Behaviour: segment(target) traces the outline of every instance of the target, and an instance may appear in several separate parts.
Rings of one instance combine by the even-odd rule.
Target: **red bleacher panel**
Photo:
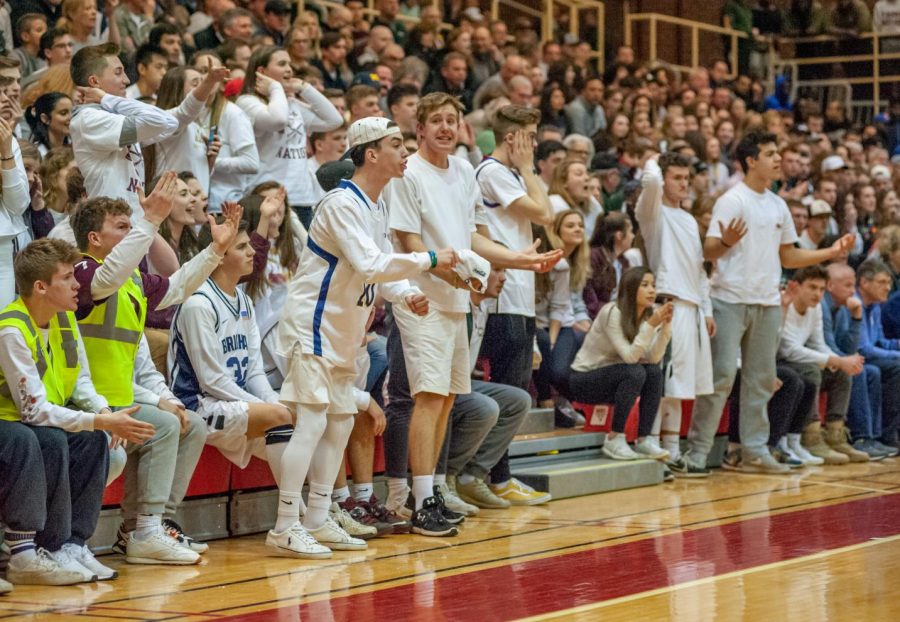
[[[115,506],[120,505],[124,494],[124,476],[120,476],[105,488],[102,504],[104,507],[109,506]]]
[[[573,407],[580,411],[586,417],[585,431],[595,431],[608,432],[611,430],[613,407],[607,406],[607,412],[606,416],[597,421],[592,420],[594,405],[573,402]],[[681,436],[686,437],[689,431],[694,400],[682,400],[682,419]],[[631,443],[637,436],[639,399],[629,416],[626,426],[626,436]],[[729,418],[729,403],[726,403],[717,433],[722,434],[728,434]]]
[[[230,490],[243,490],[259,488],[272,487],[276,485],[273,477],[267,463],[257,458],[253,457],[248,465],[246,469],[241,469],[234,465],[231,465],[231,471]]]
[[[231,464],[215,447],[207,445],[203,450],[187,491],[187,497],[225,493],[229,491]]]

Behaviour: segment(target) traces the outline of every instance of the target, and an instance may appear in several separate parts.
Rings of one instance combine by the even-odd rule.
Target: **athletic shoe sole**
[[[451,527],[451,528],[441,532],[435,531],[430,531],[420,527],[412,526],[411,530],[413,534],[431,537],[450,537],[457,536],[459,532],[456,527]]]
[[[199,558],[194,560],[162,560],[158,559],[126,556],[126,562],[131,564],[154,565],[195,565],[200,561]]]
[[[307,559],[314,560],[329,559],[333,556],[331,550],[320,553],[304,553],[283,547],[277,546],[272,544],[266,543],[267,548],[271,551],[274,556],[299,559]]]

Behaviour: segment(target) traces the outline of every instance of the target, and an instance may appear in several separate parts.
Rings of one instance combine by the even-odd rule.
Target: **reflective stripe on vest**
[[[17,299],[0,313],[0,327],[13,327],[19,329],[31,352],[32,358],[43,383],[47,401],[60,406],[64,405],[71,399],[80,371],[80,363],[78,357],[77,325],[72,313],[58,313],[52,318],[47,331],[47,344],[43,343],[42,335],[37,331],[27,309],[21,299]],[[0,369],[0,419],[13,420],[21,419],[20,413],[12,398],[12,390]],[[24,394],[21,399],[29,399]]]
[[[92,375],[95,389],[114,406],[130,406],[134,400],[133,385],[134,365],[147,314],[147,300],[144,294],[141,273],[135,269],[128,281],[103,303],[96,304],[88,315],[77,323],[91,367],[96,371]],[[102,369],[104,373],[98,373],[96,369]]]

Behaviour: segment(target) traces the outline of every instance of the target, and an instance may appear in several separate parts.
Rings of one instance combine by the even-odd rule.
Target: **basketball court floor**
[[[557,501],[542,507],[487,511],[465,523],[460,536],[451,540],[400,535],[373,540],[365,553],[336,553],[332,560],[313,562],[266,557],[263,534],[213,542],[202,566],[184,567],[128,566],[121,557],[105,556],[102,561],[119,568],[121,577],[112,583],[56,588],[19,588],[0,599],[0,620],[20,620],[351,621],[560,620],[676,620],[690,622],[733,620],[809,622],[894,621],[900,617],[900,458],[877,463],[810,469],[784,477],[716,472],[706,481],[687,481]]]

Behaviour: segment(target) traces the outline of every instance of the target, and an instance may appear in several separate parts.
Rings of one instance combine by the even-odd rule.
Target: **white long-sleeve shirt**
[[[309,84],[303,91],[302,95],[308,106],[293,98],[287,98],[282,85],[274,82],[270,88],[268,103],[263,102],[258,96],[246,94],[238,98],[236,103],[248,116],[253,126],[260,162],[259,170],[249,183],[253,185],[269,180],[276,180],[285,186],[289,203],[293,205],[313,205],[316,200],[314,189],[309,182],[307,167],[307,140],[309,132],[328,132],[342,125],[343,119],[329,100]]]
[[[324,357],[337,367],[353,369],[358,346],[365,336],[365,326],[376,295],[377,283],[383,297],[392,302],[401,302],[405,294],[416,291],[406,279],[430,268],[430,259],[427,253],[396,254],[392,250],[387,214],[383,205],[374,203],[351,181],[345,180],[319,203],[308,236],[307,247],[301,255],[299,268],[288,286],[288,296],[278,328],[277,354],[287,359],[297,343],[303,353]]]
[[[134,402],[155,405],[162,399],[184,406],[169,388],[165,378],[157,369],[153,361],[151,352],[145,336],[142,335],[138,348],[134,368]]]
[[[140,144],[153,144],[167,137],[178,129],[178,121],[172,115],[156,107],[133,100],[106,94],[99,104],[82,105],[75,108],[70,125],[70,132],[75,160],[85,179],[85,189],[88,197],[106,196],[125,200],[132,209],[132,222],[137,223],[142,219],[143,211],[138,198],[138,191],[144,188],[144,166]]]
[[[0,178],[2,178],[2,194],[0,194],[0,239],[6,239],[15,237],[27,229],[22,216],[30,203],[30,195],[29,186],[20,149],[17,140],[12,140],[12,147],[15,165],[12,169],[0,169]],[[11,270],[11,264],[7,267]],[[3,269],[7,269],[4,264]]]
[[[156,166],[149,178],[153,179],[170,169],[176,172],[189,171],[194,175],[203,188],[209,188],[210,173],[206,155],[208,134],[204,134],[197,120],[203,112],[205,103],[194,96],[190,91],[178,107],[167,110],[178,122],[178,129],[156,143]]]
[[[832,356],[837,356],[826,344],[824,338],[822,314],[822,305],[816,305],[808,309],[804,314],[800,314],[792,303],[784,318],[778,353],[779,360],[795,363],[809,363],[814,364],[822,368],[826,367],[828,359]]]
[[[712,307],[709,295],[709,281],[703,265],[703,249],[696,221],[692,215],[683,209],[663,205],[663,176],[658,163],[652,159],[647,161],[641,179],[642,191],[637,201],[635,214],[645,241],[648,262],[655,275],[657,291],[700,306],[705,316],[712,317]]]
[[[574,326],[575,320],[575,315],[572,298],[572,291],[569,283],[571,270],[567,261],[563,258],[554,266],[549,275],[550,287],[543,297],[537,300],[535,304],[535,318],[537,327],[547,329],[551,321],[558,320],[563,328]]]
[[[260,160],[252,124],[242,109],[230,102],[226,102],[218,123],[217,134],[221,142],[221,147],[211,174],[208,189],[210,212],[220,212],[222,203],[226,201],[239,201],[250,189],[249,182],[259,172]],[[211,111],[208,109],[202,120],[201,127],[207,137],[211,131]]]
[[[208,279],[180,308],[173,322],[168,360],[173,392],[189,409],[196,409],[201,396],[223,401],[243,401],[251,403],[278,403],[278,394],[271,388],[263,368],[260,352],[260,337],[254,317],[254,307],[248,295],[238,289],[235,296],[230,296],[217,286],[212,279]]]
[[[70,432],[90,431],[94,430],[94,414],[109,406],[107,400],[97,392],[92,384],[87,356],[80,335],[78,339],[78,357],[81,368],[70,400],[79,410],[57,405],[47,401],[46,391],[25,338],[16,327],[0,328],[0,366],[9,385],[18,389],[10,391],[11,397],[21,413],[22,421],[31,425],[57,427]],[[46,331],[41,337],[47,343]]]

